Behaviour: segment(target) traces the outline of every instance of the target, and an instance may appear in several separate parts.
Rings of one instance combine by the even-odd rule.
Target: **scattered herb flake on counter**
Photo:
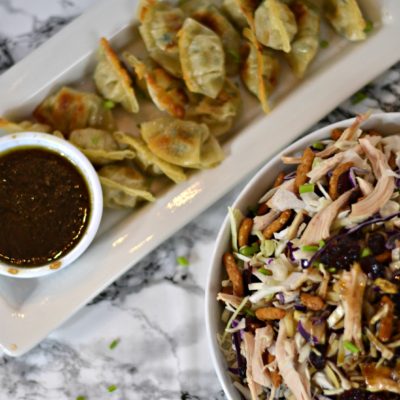
[[[190,265],[188,260],[187,258],[183,256],[178,256],[176,260],[178,264],[182,266],[187,267]]]
[[[358,92],[354,95],[353,96],[351,100],[351,103],[354,105],[358,104],[362,102],[368,97],[366,93],[362,92]]]
[[[366,25],[364,31],[366,33],[370,33],[373,29],[374,25],[373,27],[373,22],[371,20],[367,20],[369,21],[366,21]]]
[[[117,390],[117,386],[115,385],[110,385],[111,386],[108,386],[107,390],[109,391],[107,392],[111,392],[110,393],[115,391]]]
[[[88,399],[84,396],[79,396],[75,399],[78,400],[86,400]]]
[[[114,349],[119,345],[120,341],[120,339],[116,339],[112,341],[109,346],[109,349],[113,350]]]

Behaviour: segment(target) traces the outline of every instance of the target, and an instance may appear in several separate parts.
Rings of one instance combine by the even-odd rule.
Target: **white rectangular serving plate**
[[[274,109],[268,116],[264,116],[256,102],[247,95],[244,100],[243,115],[238,124],[238,133],[224,145],[226,160],[216,168],[192,174],[186,182],[170,187],[156,202],[131,213],[112,212],[106,215],[99,235],[86,253],[73,265],[50,276],[40,279],[22,280],[0,277],[0,347],[7,355],[18,356],[27,352],[95,296],[166,239],[221,197],[275,153],[293,140],[342,101],[400,59],[397,41],[400,36],[400,8],[397,0],[359,0],[364,12],[374,23],[374,31],[364,43],[349,43],[328,31],[323,33],[330,43],[329,48],[320,52],[306,78],[300,84],[284,74],[274,99]],[[93,67],[98,40],[102,36],[112,39],[113,45],[118,49],[137,36],[134,29],[137,0],[104,0],[69,25],[38,49],[0,77],[0,114],[17,118],[25,116],[50,92],[64,84],[72,83],[89,74]]]

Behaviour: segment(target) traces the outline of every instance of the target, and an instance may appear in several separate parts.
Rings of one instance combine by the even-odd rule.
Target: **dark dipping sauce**
[[[13,150],[0,155],[0,260],[11,265],[22,267],[31,267],[40,266],[55,261],[66,254],[79,242],[87,227],[89,219],[91,205],[89,191],[85,179],[71,162],[57,153],[34,147],[26,147],[17,150]]]

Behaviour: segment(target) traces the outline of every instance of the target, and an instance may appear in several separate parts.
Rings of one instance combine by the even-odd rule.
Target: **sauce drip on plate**
[[[87,228],[90,212],[90,195],[85,179],[71,162],[57,153],[33,147],[20,148],[0,155],[0,260],[6,263],[22,267],[31,267],[40,266],[56,260],[68,253],[80,240]]]

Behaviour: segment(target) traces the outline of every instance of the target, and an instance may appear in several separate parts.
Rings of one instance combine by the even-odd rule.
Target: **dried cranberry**
[[[329,243],[326,250],[323,253],[320,258],[320,261],[329,267],[333,267],[337,269],[348,269],[353,263],[359,259],[360,251],[360,246],[357,241],[353,240],[349,238],[343,238],[340,240],[335,240]]]
[[[367,274],[369,275],[371,279],[375,279],[384,276],[384,273],[385,267],[375,259],[376,258],[372,256],[369,256],[362,258],[360,262],[362,270]]]
[[[368,246],[371,250],[374,255],[377,255],[382,253],[386,250],[385,245],[386,240],[384,236],[380,233],[376,232],[371,234],[368,238],[367,243]]]
[[[368,400],[368,396],[367,398],[368,393],[364,390],[360,389],[352,389],[343,393],[339,396],[339,400]]]
[[[319,355],[316,353],[312,351],[310,354],[309,359],[311,363],[315,368],[315,369],[320,370],[324,369],[326,362],[325,356],[321,353],[321,355]]]

